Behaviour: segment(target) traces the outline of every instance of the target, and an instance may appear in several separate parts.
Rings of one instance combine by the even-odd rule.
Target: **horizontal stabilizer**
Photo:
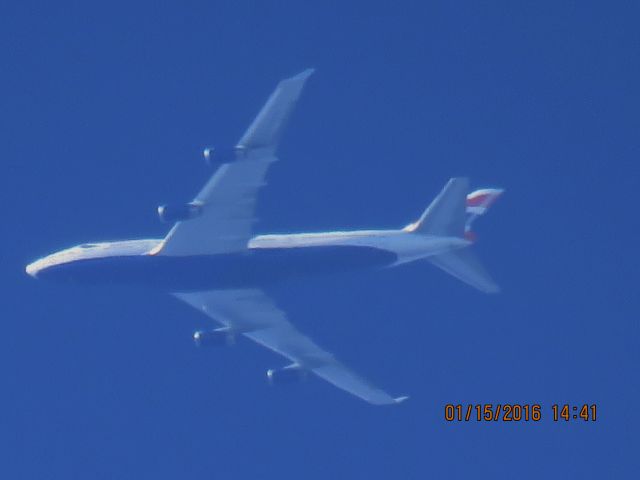
[[[460,280],[485,293],[498,293],[500,289],[487,272],[473,253],[469,248],[464,248],[444,253],[428,258],[430,262]]]

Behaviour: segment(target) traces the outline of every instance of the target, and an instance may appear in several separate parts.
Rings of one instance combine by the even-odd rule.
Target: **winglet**
[[[248,129],[236,145],[248,150],[257,149],[268,149],[275,150],[288,120],[301,93],[307,79],[315,70],[310,68],[292,77],[280,81],[273,92]]]
[[[315,72],[315,68],[307,68],[307,69],[294,76],[286,80],[305,80]]]

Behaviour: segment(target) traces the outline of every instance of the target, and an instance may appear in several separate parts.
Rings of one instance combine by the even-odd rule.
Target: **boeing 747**
[[[274,384],[294,382],[312,373],[341,389],[375,405],[396,404],[408,397],[394,397],[374,386],[345,366],[332,354],[298,331],[263,289],[276,282],[303,276],[355,269],[393,267],[415,261],[426,260],[464,282],[484,292],[498,292],[498,287],[476,260],[469,248],[475,241],[470,225],[501,195],[502,190],[489,188],[471,192],[467,178],[452,178],[415,223],[400,229],[257,235],[254,231],[256,199],[271,164],[277,160],[276,151],[284,127],[312,70],[308,70],[280,82],[248,129],[227,156],[216,149],[204,149],[205,160],[218,166],[213,175],[191,202],[181,205],[167,205],[157,208],[160,219],[173,225],[165,238],[81,244],[38,259],[25,268],[33,278],[88,283],[114,283],[145,284],[170,293],[220,324],[219,328],[194,332],[193,338],[197,345],[228,345],[241,334],[289,359],[292,363],[283,368],[267,370],[267,377]]]

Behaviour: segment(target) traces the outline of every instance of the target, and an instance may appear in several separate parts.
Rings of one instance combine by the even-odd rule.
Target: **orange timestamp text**
[[[512,404],[508,403],[502,404],[486,403],[482,404],[446,404],[444,408],[444,419],[448,422],[538,422],[543,419],[543,407],[539,404]],[[597,408],[595,404],[583,404],[579,405],[563,404],[553,404],[550,409],[551,419],[556,422],[578,420],[587,421],[596,421],[597,415]]]

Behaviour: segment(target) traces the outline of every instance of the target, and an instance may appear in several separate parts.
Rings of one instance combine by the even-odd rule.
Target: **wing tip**
[[[390,396],[383,392],[384,398],[368,398],[355,394],[365,400],[372,405],[381,406],[396,405],[404,402],[410,398],[409,396],[399,396],[394,398]],[[348,393],[353,393],[352,391]]]
[[[306,69],[299,74],[297,75],[305,78],[308,77],[314,73],[316,69],[314,67],[310,67]]]
[[[501,293],[501,291],[502,291],[500,286],[496,284],[492,284],[483,288],[482,290],[484,293],[492,295]]]
[[[303,71],[285,80],[286,81],[301,81],[303,82],[315,72],[315,68],[308,68]]]

